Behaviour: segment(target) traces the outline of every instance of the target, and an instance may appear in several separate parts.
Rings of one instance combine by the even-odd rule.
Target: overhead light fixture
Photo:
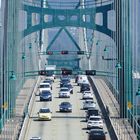
[[[32,43],[29,43],[29,49],[33,48],[32,47]]]
[[[22,54],[22,59],[24,60],[26,57],[25,53]]]
[[[16,76],[12,70],[10,78],[12,80],[16,80]]]
[[[106,46],[104,49],[104,52],[107,52],[108,50]]]
[[[120,69],[122,68],[119,62],[118,62],[115,67],[115,68]]]

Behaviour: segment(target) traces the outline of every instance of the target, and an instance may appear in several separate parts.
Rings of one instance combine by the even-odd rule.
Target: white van
[[[84,83],[89,83],[86,75],[78,75],[78,77],[77,84],[80,85]]]
[[[48,79],[49,79],[53,81],[54,82],[56,75],[55,77],[56,65],[45,65],[45,69],[47,72],[47,76],[46,74],[47,78]]]
[[[51,87],[50,83],[40,83],[39,87],[39,91],[42,92],[44,90],[50,91],[51,93]]]

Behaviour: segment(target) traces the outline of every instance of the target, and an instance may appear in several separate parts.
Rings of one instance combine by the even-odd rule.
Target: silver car
[[[95,103],[92,99],[88,99],[87,101],[86,99],[84,103],[83,101],[83,109],[94,108],[96,107],[96,101]]]
[[[62,98],[70,98],[70,92],[69,88],[64,87],[60,89],[59,93],[59,97]]]

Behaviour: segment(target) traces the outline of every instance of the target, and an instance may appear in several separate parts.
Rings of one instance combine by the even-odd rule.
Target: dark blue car
[[[72,107],[71,103],[67,102],[62,102],[59,106],[59,111],[62,112],[72,112]]]
[[[40,101],[52,101],[52,95],[49,91],[45,90],[43,90],[40,95]]]
[[[70,83],[70,79],[66,79],[68,78],[61,80],[60,83],[60,87],[63,87],[64,84],[66,84]]]

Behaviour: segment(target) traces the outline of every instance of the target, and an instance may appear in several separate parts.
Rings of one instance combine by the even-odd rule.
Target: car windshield
[[[43,113],[49,113],[50,111],[50,109],[40,109],[40,111],[38,112]]]
[[[66,88],[62,88],[62,89],[59,90],[61,91],[68,91],[70,89]]]
[[[47,85],[40,85],[40,88],[49,88],[51,86]]]
[[[91,104],[95,102],[92,101],[85,101],[86,104]]]
[[[87,91],[83,93],[86,94],[91,94],[90,90],[89,92]]]

